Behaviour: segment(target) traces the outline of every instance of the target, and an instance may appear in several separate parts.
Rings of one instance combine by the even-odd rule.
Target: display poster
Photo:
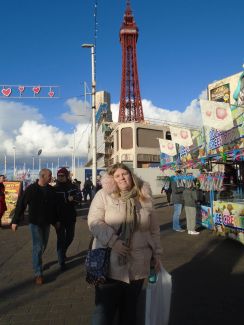
[[[194,130],[193,129],[192,134],[193,145],[187,147],[181,146],[179,148],[179,152],[182,163],[183,162],[199,159],[205,156],[204,137],[202,130]]]
[[[164,153],[160,153],[160,165],[163,166],[169,164],[170,164],[174,161],[174,157],[172,156],[170,156]]]
[[[200,212],[199,210],[198,216],[197,223],[208,229],[213,230],[214,228],[213,217],[211,213],[211,207],[203,205],[200,206]]]
[[[244,245],[244,204],[238,203],[229,202],[221,201],[213,201],[213,215],[214,229],[218,234],[227,236],[240,242]]]
[[[206,145],[206,154],[210,155],[215,154],[222,152],[227,152],[233,149],[239,149],[244,147],[244,108],[244,73],[243,71],[235,84],[234,92],[231,96],[230,103],[231,114],[233,119],[233,127],[228,130],[222,130],[222,131],[215,129],[211,123],[207,123],[204,128],[205,133]],[[210,90],[210,99],[214,101],[214,100],[219,101],[219,98],[227,92],[227,86],[225,91],[224,89],[226,85],[224,85]],[[220,97],[216,95],[217,93],[222,94]]]
[[[174,142],[184,146],[191,146],[193,143],[192,139],[191,132],[189,129],[176,127],[174,126],[170,126],[170,132],[173,143]]]
[[[226,102],[230,103],[230,87],[229,83],[222,85],[217,87],[210,90],[210,99],[211,101]]]
[[[177,155],[177,152],[175,143],[172,141],[159,138],[160,152],[165,154],[169,156],[173,156]]]
[[[210,101],[201,99],[200,101],[201,113],[204,127],[205,126],[209,126],[222,131],[226,131],[234,127],[232,114],[231,110],[230,105],[229,103],[225,103],[213,101]]]
[[[11,222],[15,209],[18,197],[21,192],[22,188],[22,182],[18,181],[6,181],[5,183],[4,181],[5,191],[5,199],[7,207],[7,212],[6,210],[2,218],[2,224],[5,225],[9,225]]]

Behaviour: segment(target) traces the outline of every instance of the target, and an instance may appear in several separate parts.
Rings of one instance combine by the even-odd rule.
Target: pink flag
[[[205,126],[212,127],[218,130],[228,130],[232,128],[233,128],[233,120],[231,112],[230,106],[228,103],[212,101],[204,100],[200,100],[201,111],[202,115],[203,125]]]
[[[188,129],[171,126],[170,125],[170,130],[172,141],[179,144],[184,146],[185,147],[187,146],[191,146],[193,143],[190,130]]]

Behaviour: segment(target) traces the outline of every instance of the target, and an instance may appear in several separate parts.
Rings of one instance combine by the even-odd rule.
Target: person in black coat
[[[60,222],[60,227],[56,230],[57,234],[57,252],[59,264],[62,271],[65,270],[65,266],[66,254],[68,248],[74,239],[76,218],[76,211],[75,206],[79,201],[79,192],[76,185],[72,184],[69,178],[69,171],[65,168],[60,168],[57,173],[57,183],[54,188],[57,196],[57,200],[59,207],[61,211]]]
[[[42,259],[43,252],[45,251],[48,241],[51,224],[58,228],[59,226],[59,214],[55,191],[53,187],[49,185],[52,175],[51,171],[48,169],[42,169],[39,173],[39,181],[29,185],[20,197],[17,202],[15,213],[12,220],[11,225],[13,231],[16,231],[20,222],[23,218],[24,212],[27,206],[29,207],[28,216],[29,225],[32,237],[32,251],[33,267],[35,275],[35,280],[36,284],[43,284],[44,280],[43,278]]]
[[[2,217],[4,213],[7,209],[5,198],[5,187],[3,183],[5,179],[5,176],[4,175],[0,175],[0,227],[2,227]]]

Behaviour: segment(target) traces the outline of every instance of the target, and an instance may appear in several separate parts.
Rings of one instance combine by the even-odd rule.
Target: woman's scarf
[[[137,219],[135,203],[135,199],[138,195],[138,191],[136,187],[134,187],[129,191],[122,191],[121,194],[121,200],[126,203],[126,216],[125,220],[122,224],[121,234],[120,234],[119,238],[123,241],[124,241],[126,246],[130,248],[130,244],[133,232],[136,230],[137,226]],[[119,265],[123,265],[127,263],[127,259],[126,256],[119,256]]]

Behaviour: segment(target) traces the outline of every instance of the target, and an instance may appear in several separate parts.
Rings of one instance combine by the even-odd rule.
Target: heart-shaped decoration
[[[19,86],[18,89],[20,93],[23,93],[25,89],[25,87],[23,86]]]
[[[186,131],[180,131],[181,138],[186,139],[188,138],[188,132]]]
[[[206,114],[209,118],[211,116],[212,112],[210,111],[206,111]]]
[[[216,107],[216,115],[218,119],[224,120],[227,116],[228,115],[226,109],[222,107],[218,107],[217,109]]]
[[[48,93],[49,97],[53,97],[55,93],[53,92],[55,91],[50,90]]]
[[[38,94],[40,91],[41,87],[39,86],[35,86],[37,87],[33,87],[32,89],[34,93],[34,94]]]
[[[2,91],[1,91],[3,95],[7,97],[10,96],[10,95],[12,91],[12,89],[10,88],[5,88],[7,89],[2,89]]]

